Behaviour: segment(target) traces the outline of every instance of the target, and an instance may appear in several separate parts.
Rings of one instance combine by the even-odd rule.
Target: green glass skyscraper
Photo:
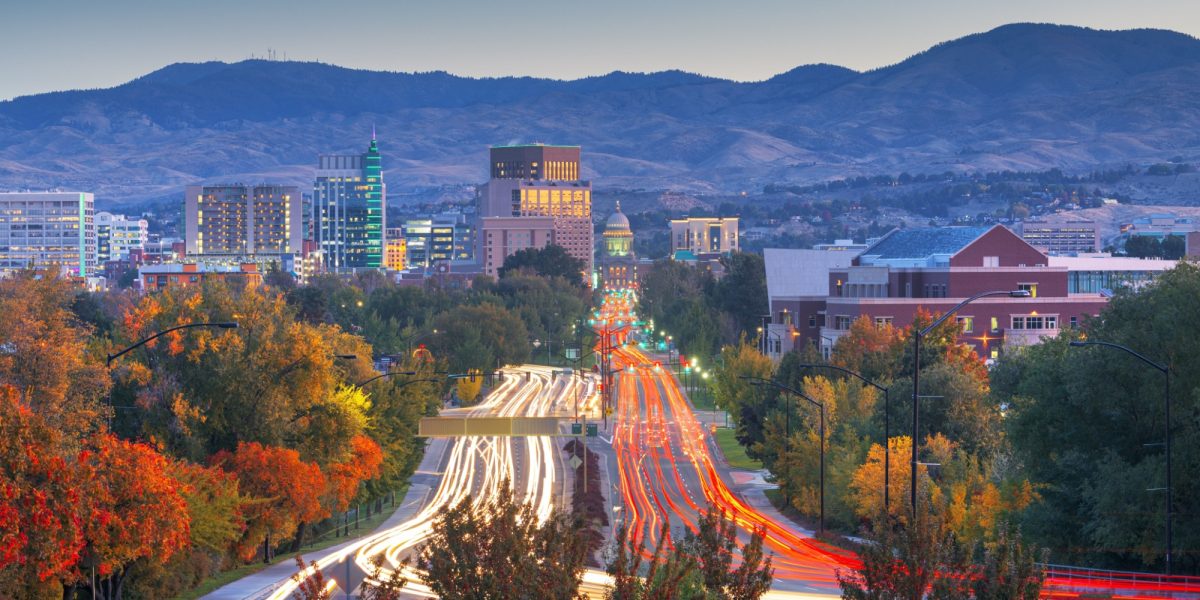
[[[360,155],[320,155],[313,193],[313,205],[316,240],[323,254],[326,270],[337,271],[383,267],[386,224],[386,191],[383,179],[381,157],[374,134],[367,152]]]

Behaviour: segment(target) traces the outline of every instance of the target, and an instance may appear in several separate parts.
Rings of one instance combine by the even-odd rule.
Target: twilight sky
[[[1105,29],[1166,28],[1200,37],[1200,2],[1193,0],[687,0],[353,0],[16,0],[4,3],[0,27],[0,99],[54,90],[113,86],[174,62],[237,61],[275,50],[279,59],[314,60],[350,67],[396,71],[443,70],[467,76],[518,75],[574,78],[617,70],[652,71],[674,68],[738,80],[760,80],[802,64],[827,62],[862,70],[888,65],[942,41],[1020,21],[1064,23]]]

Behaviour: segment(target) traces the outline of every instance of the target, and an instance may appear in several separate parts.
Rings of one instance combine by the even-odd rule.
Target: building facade
[[[43,192],[39,193],[0,193],[0,274],[26,268],[49,268],[70,276],[85,277],[94,276],[98,265],[96,232],[93,194],[74,192]]]
[[[555,219],[551,217],[483,217],[481,221],[477,244],[476,256],[484,274],[496,278],[507,257],[521,250],[530,249],[539,249],[555,243],[557,233]]]
[[[206,186],[188,186],[185,191],[185,234],[186,252],[190,256],[227,257],[233,259],[253,257],[259,255],[276,255],[303,252],[303,199],[299,187],[273,184],[246,185],[242,184],[221,184]]]
[[[581,277],[588,281],[594,269],[595,244],[591,205],[591,183],[580,179],[580,148],[576,146],[533,145],[495,147],[491,149],[491,179],[481,193],[478,214],[481,222],[479,234],[482,238],[482,219],[494,217],[548,217],[553,220],[555,231],[553,243],[561,246],[572,256],[581,260],[586,267]]]
[[[144,219],[132,219],[122,215],[117,215],[102,211],[95,214],[94,218],[97,235],[97,258],[99,265],[109,261],[128,259],[130,251],[143,249],[148,239],[148,221]]]
[[[366,152],[358,155],[320,155],[313,192],[314,231],[328,270],[341,271],[368,268],[378,269],[384,267],[384,251],[386,243],[386,190],[383,179],[381,156],[374,135]]]
[[[405,269],[407,264],[407,242],[402,228],[391,228],[387,230],[386,240],[384,265],[386,269],[394,271],[401,271]]]
[[[1026,220],[1019,225],[1017,230],[1022,238],[1032,246],[1049,254],[1095,253],[1100,251],[1101,247],[1099,227],[1095,221],[1084,219],[1060,217],[1051,217],[1043,219]]]
[[[614,213],[607,220],[603,235],[603,252],[598,261],[598,269],[601,286],[606,290],[637,289],[639,280],[639,262],[633,247],[634,236],[628,218],[621,212],[619,200]]]
[[[464,214],[452,213],[435,216],[428,219],[418,219],[406,221],[403,227],[403,234],[406,239],[407,263],[409,267],[426,267],[440,262],[453,261],[471,261],[475,253],[475,226]]]
[[[768,255],[768,285],[771,308],[768,341],[773,337],[815,344],[826,357],[855,321],[864,317],[877,325],[909,326],[918,312],[942,313],[975,294],[991,291],[1026,291],[1029,297],[994,296],[978,299],[958,311],[954,317],[963,329],[959,340],[970,345],[985,359],[997,358],[1005,347],[1025,346],[1056,335],[1062,328],[1078,326],[1086,317],[1097,314],[1107,302],[1112,292],[1070,285],[1072,271],[1082,268],[1112,273],[1131,270],[1133,265],[1118,263],[1076,265],[1063,263],[1032,246],[1011,231],[999,225],[991,227],[949,227],[894,230],[843,265],[845,256],[817,268],[814,257],[792,257],[785,261],[796,264],[791,268]],[[799,293],[789,298],[773,280],[807,268]]]
[[[139,280],[143,292],[152,292],[172,287],[189,287],[198,285],[207,280],[219,280],[233,285],[244,286],[255,286],[262,282],[262,273],[254,262],[234,265],[219,265],[200,263],[173,263],[171,264],[145,265],[139,268]]]
[[[739,219],[735,217],[691,217],[693,218],[673,219],[670,223],[672,256],[680,260],[691,259],[704,259],[712,256],[728,254],[739,251]]]

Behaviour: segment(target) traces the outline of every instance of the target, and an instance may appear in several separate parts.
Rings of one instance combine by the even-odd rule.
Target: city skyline
[[[965,7],[947,0],[924,0],[897,6],[877,0],[865,0],[828,6],[762,0],[734,5],[706,1],[702,10],[682,10],[679,2],[639,5],[623,1],[581,8],[532,1],[519,11],[470,0],[409,7],[371,1],[357,11],[369,14],[387,35],[329,34],[326,27],[348,16],[340,7],[315,3],[284,3],[273,0],[245,5],[220,0],[202,5],[160,5],[131,0],[94,5],[71,0],[15,5],[0,28],[0,47],[12,54],[23,48],[45,47],[47,36],[54,34],[54,47],[0,65],[0,100],[52,91],[115,86],[174,62],[237,61],[255,57],[325,62],[353,68],[407,72],[441,70],[469,77],[522,76],[574,79],[618,70],[640,72],[676,69],[740,81],[762,80],[804,64],[831,63],[862,71],[894,64],[937,43],[1016,22],[1047,22],[1106,29],[1159,28],[1200,35],[1200,7],[1179,1],[1159,0],[1142,3],[1135,12],[1119,1],[1039,3],[1025,0],[990,6],[978,3]],[[497,32],[525,29],[539,35],[500,37]],[[492,50],[502,42],[507,52],[498,55]]]

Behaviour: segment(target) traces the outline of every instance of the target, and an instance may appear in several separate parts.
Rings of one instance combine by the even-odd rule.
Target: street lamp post
[[[151,341],[174,331],[192,328],[209,328],[232,329],[239,327],[237,322],[207,322],[203,323],[191,323],[180,325],[165,329],[145,338],[126,348],[114,354],[108,354],[106,360],[106,366],[110,366],[114,360],[124,355],[133,350],[146,344]]]
[[[741,379],[751,381],[752,385],[769,385],[805,400],[818,408],[820,413],[819,432],[819,450],[820,472],[819,485],[820,489],[819,510],[819,536],[823,536],[825,520],[825,429],[826,413],[824,403],[820,402],[799,391],[775,381],[756,377],[742,376]],[[790,424],[790,406],[789,404],[787,415]]]
[[[884,450],[885,454],[884,467],[884,514],[890,514],[889,496],[890,492],[890,398],[889,389],[873,381],[854,371],[838,366],[827,364],[800,364],[799,367],[810,368],[825,368],[834,370],[851,376],[883,393],[885,401],[885,437]]]
[[[1148,365],[1160,371],[1164,375],[1165,445],[1166,475],[1165,502],[1165,574],[1169,576],[1172,572],[1172,548],[1173,544],[1172,529],[1173,514],[1172,497],[1172,440],[1169,366],[1154,361],[1128,347],[1115,343],[1100,341],[1070,341],[1070,347],[1103,346],[1123,351],[1139,359]]]
[[[974,301],[985,297],[1002,296],[1017,298],[1028,298],[1031,294],[1029,290],[1020,290],[1006,291],[991,291],[979,293],[967,298],[944,313],[925,328],[919,330],[914,323],[914,359],[912,410],[912,418],[910,502],[913,518],[917,517],[917,484],[918,462],[919,400],[920,346],[922,338],[962,308]]]

